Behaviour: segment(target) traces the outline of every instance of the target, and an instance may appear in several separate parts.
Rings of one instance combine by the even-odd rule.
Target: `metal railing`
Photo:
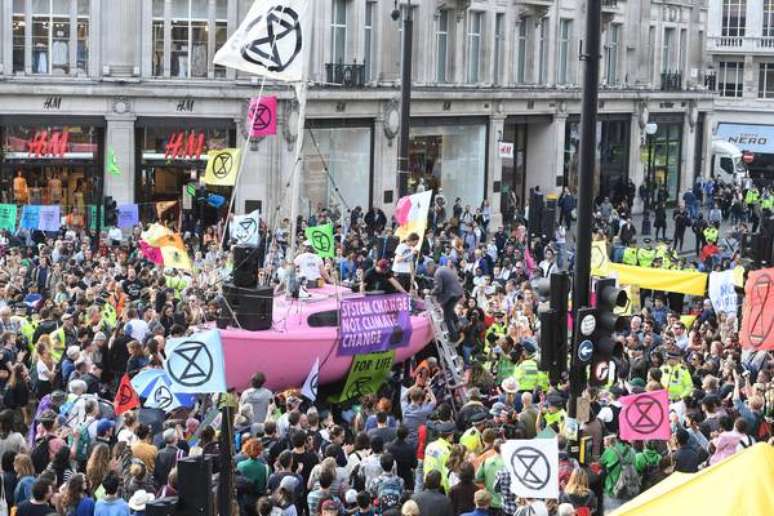
[[[705,72],[704,77],[704,84],[707,89],[711,91],[716,91],[717,85],[717,76],[715,70],[710,70]]]
[[[340,86],[346,88],[361,88],[365,87],[366,79],[366,71],[365,64],[354,62],[350,64],[344,63],[325,63],[326,77],[326,84],[332,86]]]
[[[661,91],[678,91],[682,90],[682,74],[679,72],[662,72],[661,75]]]

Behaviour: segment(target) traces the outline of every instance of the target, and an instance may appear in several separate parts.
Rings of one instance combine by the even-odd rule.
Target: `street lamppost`
[[[398,198],[408,194],[409,163],[409,134],[410,112],[411,82],[412,49],[413,33],[413,17],[411,0],[408,0],[403,18],[401,68],[400,128],[399,137],[398,172]],[[402,13],[398,6],[398,0],[395,0],[394,9],[391,14],[393,21],[399,21]]]

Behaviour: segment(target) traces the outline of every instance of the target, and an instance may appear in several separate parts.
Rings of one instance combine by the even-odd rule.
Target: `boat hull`
[[[273,390],[301,387],[313,366],[316,359],[320,359],[319,384],[323,385],[335,382],[345,378],[353,360],[352,356],[337,356],[338,336],[338,327],[312,327],[308,325],[308,317],[317,312],[335,310],[337,306],[336,298],[322,292],[320,299],[303,302],[290,302],[283,298],[274,298],[273,328],[262,331],[249,331],[231,328],[220,330],[226,366],[227,385],[240,391],[249,387],[252,376],[260,370],[266,377],[266,387]],[[408,345],[396,349],[396,362],[401,362],[416,354],[432,340],[432,329],[429,317],[425,312],[411,316],[411,337]]]

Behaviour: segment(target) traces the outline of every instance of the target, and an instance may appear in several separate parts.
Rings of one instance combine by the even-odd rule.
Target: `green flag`
[[[16,227],[17,213],[17,206],[14,204],[0,204],[0,228],[8,231],[12,233],[14,232]]]
[[[117,161],[117,158],[114,149],[110,148],[108,150],[108,157],[107,164],[108,172],[113,175],[117,176],[121,176],[121,171]]]
[[[395,358],[395,350],[390,350],[385,352],[356,355],[354,358],[348,374],[346,382],[341,394],[338,398],[330,401],[339,403],[368,394],[376,394],[379,388],[387,378],[389,374]]]
[[[97,231],[97,205],[90,204],[87,205],[88,215],[88,223],[90,231]],[[105,228],[104,219],[104,208],[100,204],[99,208],[100,222],[100,227],[104,229]]]
[[[328,224],[315,226],[306,228],[305,233],[306,239],[310,242],[316,254],[324,258],[333,258],[335,255],[335,244],[333,234],[333,224]]]

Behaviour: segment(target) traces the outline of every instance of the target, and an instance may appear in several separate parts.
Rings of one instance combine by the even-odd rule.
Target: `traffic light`
[[[118,213],[117,204],[115,200],[111,196],[107,196],[104,200],[104,219],[106,226],[118,226]]]
[[[570,278],[567,272],[551,274],[547,291],[550,297],[550,308],[540,313],[541,328],[540,341],[540,369],[549,373],[551,382],[558,382],[563,374],[567,369],[567,326],[568,298],[570,287]],[[540,285],[545,292],[545,283]]]
[[[596,308],[596,323],[593,335],[593,352],[590,367],[589,384],[594,385],[601,385],[606,383],[609,372],[609,365],[611,361],[615,362],[621,359],[623,352],[623,348],[615,339],[615,333],[624,331],[628,328],[629,322],[628,317],[619,315],[614,312],[617,307],[626,307],[628,300],[626,292],[616,287],[614,278],[605,278],[597,281],[595,288]]]

